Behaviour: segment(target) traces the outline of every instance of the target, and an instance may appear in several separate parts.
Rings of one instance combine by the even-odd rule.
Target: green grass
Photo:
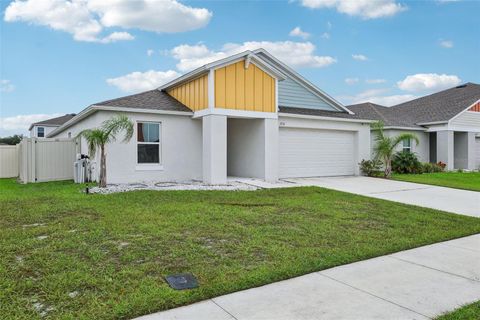
[[[476,320],[480,319],[480,301],[477,301],[477,302],[464,306],[452,312],[443,315],[435,319],[438,320]]]
[[[439,173],[413,174],[395,174],[391,177],[396,180],[419,183],[461,189],[476,191],[480,191],[480,172],[443,172]]]
[[[2,319],[36,319],[45,311],[47,318],[76,319],[126,319],[261,285],[332,267],[419,246],[480,232],[480,219],[452,214],[314,187],[237,192],[215,191],[141,191],[109,195],[85,195],[81,186],[66,182],[57,182],[20,185],[9,179],[2,179],[0,183],[0,313]],[[199,278],[200,288],[186,291],[173,291],[163,280],[165,275],[190,271]]]

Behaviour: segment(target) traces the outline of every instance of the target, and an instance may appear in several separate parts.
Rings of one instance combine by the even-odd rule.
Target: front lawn
[[[81,192],[82,187],[68,182],[57,182],[20,185],[9,179],[2,179],[0,183],[0,313],[2,319],[34,319],[39,317],[70,319],[126,319],[324,269],[398,251],[480,232],[480,219],[313,187],[237,192],[215,191],[141,191],[109,195],[86,195]],[[190,271],[199,278],[200,288],[186,291],[173,291],[164,281],[165,275]]]
[[[434,185],[467,190],[480,191],[480,172],[442,172],[440,173],[410,174],[395,174],[391,177],[396,180],[419,183],[425,184]]]
[[[480,301],[473,303],[462,307],[456,310],[436,318],[436,320],[476,320],[480,319]]]

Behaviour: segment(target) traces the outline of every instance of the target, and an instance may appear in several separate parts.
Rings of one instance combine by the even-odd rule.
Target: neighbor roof
[[[97,103],[93,105],[100,106],[114,107],[131,108],[144,109],[159,110],[174,111],[187,112],[191,112],[191,110],[180,102],[172,97],[168,94],[164,92],[157,89],[122,97]]]
[[[379,120],[384,122],[385,126],[408,127],[420,127],[421,124],[436,122],[447,122],[480,99],[480,85],[473,83],[467,83],[462,85],[406,102],[390,107],[386,107],[370,103],[364,103],[346,107],[362,117],[367,117],[373,120]]]
[[[68,114],[58,117],[49,119],[31,124],[29,128],[30,131],[33,127],[34,126],[60,126],[68,121],[74,117],[75,115],[73,112],[72,114]]]

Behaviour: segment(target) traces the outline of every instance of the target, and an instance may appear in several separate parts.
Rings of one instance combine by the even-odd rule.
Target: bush
[[[360,169],[364,175],[371,177],[380,175],[381,170],[381,166],[382,164],[380,160],[366,160],[364,159],[359,163],[360,167]]]
[[[403,174],[422,173],[422,164],[418,159],[415,153],[404,151],[395,154],[392,163],[392,168],[393,172]]]
[[[425,173],[431,173],[442,172],[444,169],[445,168],[440,165],[435,163],[422,163],[422,172]]]

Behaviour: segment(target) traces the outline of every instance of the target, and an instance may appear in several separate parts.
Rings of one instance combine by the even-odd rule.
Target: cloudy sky
[[[301,73],[311,81],[346,105],[366,101],[390,105],[466,82],[480,83],[480,29],[478,21],[480,1],[432,0],[428,1],[380,0],[316,0],[248,2],[233,1],[109,0],[6,0],[0,2],[1,13],[0,136],[25,132],[29,124],[49,117],[79,111],[93,103],[154,88],[196,67],[237,52],[263,47]]]

